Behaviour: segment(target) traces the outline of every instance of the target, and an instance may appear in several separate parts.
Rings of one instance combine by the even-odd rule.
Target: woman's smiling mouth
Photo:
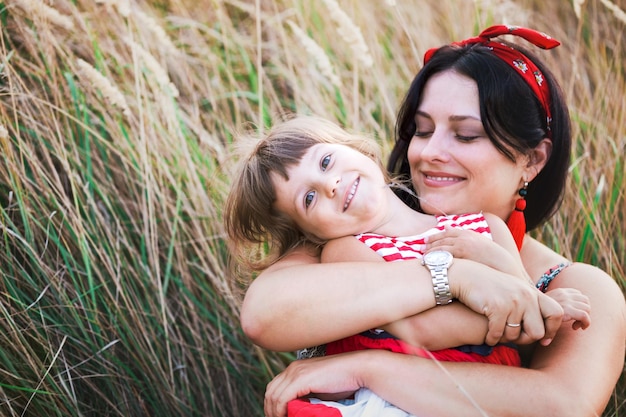
[[[424,182],[431,185],[447,185],[451,184],[458,183],[464,180],[462,177],[454,176],[448,174],[440,173],[442,174],[436,173],[431,174],[423,172],[422,174],[424,179]]]

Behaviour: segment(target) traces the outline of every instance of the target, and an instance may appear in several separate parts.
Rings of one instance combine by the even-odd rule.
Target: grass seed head
[[[125,117],[130,116],[130,110],[124,96],[121,92],[108,78],[103,75],[91,65],[85,61],[79,58],[77,62],[79,69],[79,75],[82,80],[85,80],[95,88],[100,91],[108,103],[120,109]]]
[[[287,21],[297,39],[302,45],[308,54],[312,57],[321,73],[330,80],[333,85],[338,86],[340,85],[340,78],[337,76],[329,59],[323,48],[312,39],[306,35],[306,33],[291,21]]]

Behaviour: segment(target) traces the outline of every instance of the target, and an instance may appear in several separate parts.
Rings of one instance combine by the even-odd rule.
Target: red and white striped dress
[[[365,233],[355,236],[356,238],[376,252],[388,262],[402,260],[422,258],[425,240],[429,236],[442,232],[445,227],[460,228],[466,230],[471,230],[476,232],[491,239],[492,238],[489,226],[482,213],[474,213],[470,214],[445,216],[436,216],[437,225],[417,235],[405,237],[390,237],[372,233]]]

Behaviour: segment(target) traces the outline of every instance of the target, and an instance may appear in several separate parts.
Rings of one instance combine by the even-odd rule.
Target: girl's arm
[[[476,313],[459,303],[452,303],[442,307],[442,311],[434,314],[433,309],[388,324],[380,327],[409,344],[426,350],[433,351],[465,345],[480,345],[485,343],[485,338],[488,331],[488,321],[485,316]],[[439,313],[446,314],[446,321],[439,321],[438,318],[443,317]]]
[[[267,386],[265,409],[267,417],[285,417],[287,402],[312,392],[349,392],[365,386],[393,404],[415,415],[444,416],[454,415],[473,416],[495,415],[504,417],[527,416],[550,416],[587,417],[601,414],[623,369],[626,333],[626,309],[623,295],[614,281],[602,271],[588,265],[576,264],[564,270],[553,284],[557,287],[576,288],[590,298],[592,305],[592,325],[585,331],[576,331],[564,324],[559,331],[559,336],[549,347],[537,346],[530,369],[479,363],[440,362],[413,356],[377,350],[368,350],[293,362]]]

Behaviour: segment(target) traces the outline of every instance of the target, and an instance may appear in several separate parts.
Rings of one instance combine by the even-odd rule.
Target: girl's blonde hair
[[[255,271],[261,270],[273,263],[291,249],[305,242],[320,245],[324,243],[314,236],[303,233],[289,217],[277,211],[274,207],[276,196],[270,174],[274,173],[288,179],[287,169],[298,164],[308,149],[318,144],[339,144],[349,146],[376,161],[384,173],[380,147],[373,139],[363,135],[350,133],[331,121],[311,116],[291,116],[293,117],[274,126],[265,137],[261,138],[250,153],[239,161],[239,165],[226,201],[224,213],[225,228],[228,235],[231,252],[239,266]]]

